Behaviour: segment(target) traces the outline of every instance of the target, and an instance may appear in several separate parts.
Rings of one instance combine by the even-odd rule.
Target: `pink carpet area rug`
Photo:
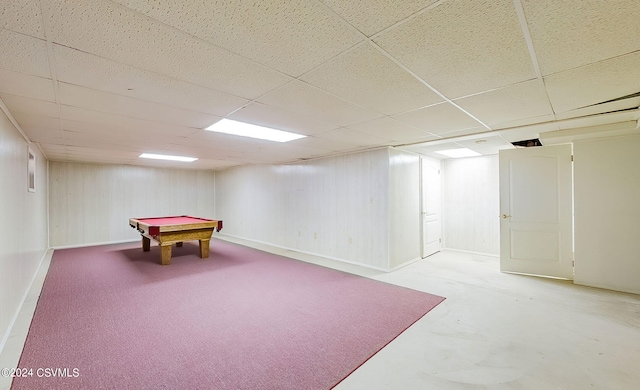
[[[210,258],[200,259],[196,242],[174,248],[172,265],[160,266],[160,248],[154,245],[149,252],[143,252],[139,244],[122,244],[59,250],[55,251],[19,363],[21,377],[14,378],[12,389],[328,389],[333,387],[441,302],[444,298],[275,255],[220,240],[212,240]]]

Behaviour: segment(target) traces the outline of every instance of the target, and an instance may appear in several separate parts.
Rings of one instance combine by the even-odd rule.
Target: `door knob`
[[[512,217],[510,215],[502,214],[501,218],[504,219]]]

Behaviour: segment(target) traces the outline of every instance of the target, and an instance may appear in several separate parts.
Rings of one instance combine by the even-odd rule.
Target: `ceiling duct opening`
[[[531,147],[542,146],[542,144],[539,139],[531,139],[529,140],[525,140],[513,142],[511,143],[516,147],[521,147],[519,148],[526,147]]]

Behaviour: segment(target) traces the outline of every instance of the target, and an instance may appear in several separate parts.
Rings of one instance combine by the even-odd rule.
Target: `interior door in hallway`
[[[439,251],[441,247],[441,189],[440,166],[440,161],[438,160],[422,157],[421,160],[421,194],[422,224],[422,258],[426,257]]]
[[[553,146],[533,147],[500,151],[499,159],[500,179],[500,267],[501,271],[553,277],[568,279],[573,279],[572,183],[571,145],[557,145]]]

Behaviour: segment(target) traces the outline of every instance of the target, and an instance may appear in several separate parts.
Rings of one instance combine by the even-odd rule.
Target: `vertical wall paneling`
[[[246,239],[382,269],[388,269],[388,203],[389,158],[387,149],[370,151],[307,161],[294,164],[271,166],[253,166],[233,168],[216,173],[216,214],[225,221],[225,233]]]
[[[46,160],[37,147],[30,148],[36,154],[36,192],[28,192],[27,175],[28,144],[3,111],[0,111],[0,176],[2,180],[2,189],[0,193],[0,262],[0,353],[2,350],[11,325],[24,298],[28,288],[47,249],[47,179]]]
[[[389,247],[390,268],[392,269],[410,261],[420,258],[421,233],[420,220],[420,159],[418,155],[400,151],[390,147],[389,152]]]
[[[444,218],[444,246],[449,249],[461,250],[499,256],[500,233],[499,210],[499,181],[498,156],[482,156],[469,158],[449,159],[444,160],[443,167],[444,185],[443,196]]]
[[[640,294],[640,251],[637,246],[640,241],[640,154],[640,135],[580,141],[574,142],[574,194],[575,256],[574,283]]]
[[[128,218],[173,215],[191,215],[208,218],[215,218],[214,208],[215,172],[209,171],[166,169],[120,165],[50,162],[50,241],[52,247],[84,245],[132,240],[138,237],[137,233],[128,226]]]

